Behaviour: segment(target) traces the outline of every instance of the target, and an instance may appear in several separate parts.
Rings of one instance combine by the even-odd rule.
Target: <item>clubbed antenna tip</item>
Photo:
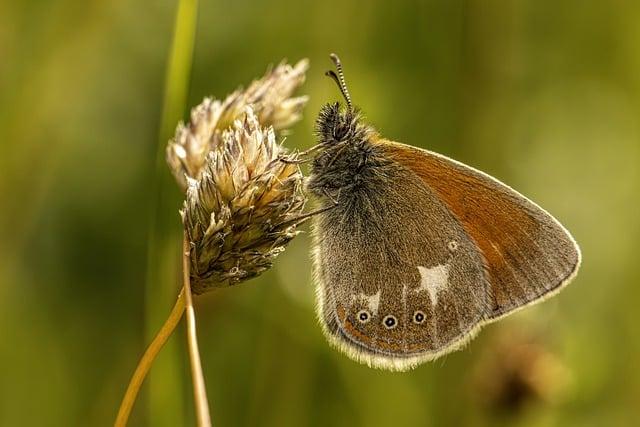
[[[336,68],[337,73],[332,70],[328,70],[324,75],[331,77],[335,81],[347,103],[348,109],[352,111],[352,103],[351,99],[345,80],[342,66],[341,62],[339,58],[335,53],[331,53],[330,57]]]

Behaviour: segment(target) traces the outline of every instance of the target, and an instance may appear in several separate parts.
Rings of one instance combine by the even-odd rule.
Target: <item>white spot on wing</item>
[[[370,295],[370,296],[363,293],[358,294],[353,296],[353,300],[363,301],[367,306],[372,315],[377,315],[378,310],[380,301],[381,291],[380,289],[376,294]]]
[[[428,291],[433,306],[437,305],[438,296],[439,292],[446,288],[448,284],[449,272],[449,264],[442,265],[439,265],[431,268],[427,268],[422,266],[417,267],[421,276],[421,281],[417,291]]]

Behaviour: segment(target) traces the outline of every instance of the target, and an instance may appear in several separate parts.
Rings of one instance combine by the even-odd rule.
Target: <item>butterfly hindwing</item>
[[[395,161],[376,168],[376,175],[367,177],[367,184],[347,197],[341,197],[339,206],[320,215],[315,224],[315,261],[319,298],[319,317],[329,338],[353,357],[371,365],[395,369],[403,369],[424,360],[432,359],[458,347],[468,339],[485,319],[491,304],[482,257],[462,226],[418,175]]]

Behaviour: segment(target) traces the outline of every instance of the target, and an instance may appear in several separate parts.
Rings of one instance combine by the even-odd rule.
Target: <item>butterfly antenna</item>
[[[351,110],[353,109],[350,95],[346,85],[342,65],[339,57],[333,53],[329,55],[331,59],[335,65],[337,70],[337,74],[332,70],[327,71],[324,75],[331,77],[335,81],[347,103],[348,109]]]

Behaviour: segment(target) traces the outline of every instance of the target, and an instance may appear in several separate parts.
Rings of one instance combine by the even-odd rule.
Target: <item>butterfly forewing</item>
[[[488,318],[498,318],[557,291],[573,277],[580,263],[580,252],[574,240],[562,225],[544,210],[506,185],[479,171],[435,153],[402,144],[379,140],[377,146],[385,156],[411,169],[437,196],[462,226],[469,238],[473,240],[485,261],[488,281],[490,285],[491,311]]]

